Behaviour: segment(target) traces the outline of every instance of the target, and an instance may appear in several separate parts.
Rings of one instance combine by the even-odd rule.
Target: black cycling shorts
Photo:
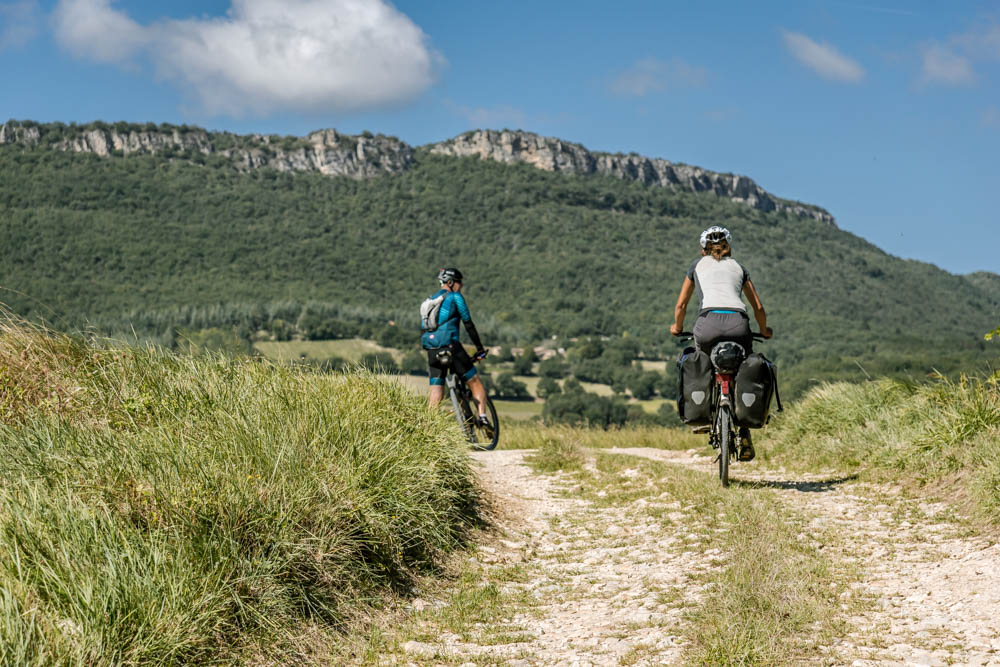
[[[443,385],[448,369],[467,380],[475,376],[477,372],[472,359],[462,345],[458,343],[453,344],[439,348],[435,348],[426,350],[428,354],[429,378],[430,385]],[[450,352],[451,361],[449,366],[442,365],[438,355],[441,350],[446,350]]]
[[[743,346],[746,353],[750,354],[752,350],[753,339],[747,314],[743,312],[729,312],[707,311],[701,313],[695,323],[693,330],[696,346],[708,355],[716,343],[727,340],[734,341]]]

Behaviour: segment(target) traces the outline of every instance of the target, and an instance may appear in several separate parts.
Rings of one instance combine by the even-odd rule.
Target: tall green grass
[[[0,664],[95,664],[195,662],[288,658],[298,631],[308,626],[342,629],[389,592],[408,589],[414,575],[433,569],[443,554],[461,544],[467,529],[476,523],[478,497],[463,440],[447,414],[432,410],[398,384],[362,373],[331,377],[249,360],[177,357],[161,352],[89,343],[6,321],[0,331]]]
[[[978,508],[995,522],[1000,503],[1000,373],[984,378],[963,378],[955,382],[942,378],[920,384],[885,380],[856,384],[825,384],[814,389],[769,429],[758,453],[771,462],[802,468],[823,467],[855,472],[864,470],[881,477],[903,476],[923,483],[950,485],[954,491],[975,499]]]
[[[548,425],[535,422],[506,422],[501,425],[504,430],[501,440],[501,447],[509,449],[540,449],[554,440],[585,448],[637,448],[644,447],[660,449],[681,450],[707,447],[705,435],[694,435],[686,428],[677,428],[660,426],[630,425],[619,428],[605,429],[563,425]]]

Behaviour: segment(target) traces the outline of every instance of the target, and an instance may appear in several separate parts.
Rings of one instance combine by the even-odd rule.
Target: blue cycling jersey
[[[471,322],[471,316],[463,296],[459,293],[441,289],[430,298],[436,298],[442,294],[446,295],[442,303],[438,317],[438,328],[434,331],[426,331],[422,334],[421,342],[423,349],[430,349],[442,347],[459,342],[460,336],[460,322]]]

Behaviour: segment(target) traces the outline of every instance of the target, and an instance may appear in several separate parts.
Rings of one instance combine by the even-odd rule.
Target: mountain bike
[[[742,347],[732,341],[723,341],[716,344],[710,356],[714,371],[714,380],[710,397],[710,410],[709,443],[717,452],[717,458],[719,477],[723,487],[729,487],[729,467],[742,446],[741,428],[736,427],[734,416],[733,395],[735,375],[747,353]],[[681,342],[692,341],[694,337],[692,332],[682,332],[677,336]],[[728,348],[729,354],[714,354],[722,346],[736,346]],[[758,333],[753,333],[753,340],[758,342],[768,340]]]
[[[456,418],[467,438],[475,450],[493,450],[498,443],[500,429],[496,410],[490,398],[486,398],[485,414],[487,419],[485,424],[478,423],[479,405],[464,379],[456,374],[448,367],[445,383],[448,390]],[[477,362],[481,359],[473,359]]]

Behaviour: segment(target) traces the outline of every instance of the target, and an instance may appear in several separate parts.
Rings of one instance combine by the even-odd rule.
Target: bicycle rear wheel
[[[459,395],[459,390],[455,387],[450,387],[449,391],[455,417],[459,424],[465,437],[472,443],[476,442],[473,430],[474,415],[467,400]]]
[[[485,407],[486,424],[479,423],[478,418],[479,413],[477,400],[473,397],[469,400],[475,416],[471,429],[474,448],[478,450],[493,450],[498,443],[500,428],[496,411],[491,399],[487,396]]]
[[[729,487],[729,466],[731,454],[732,442],[732,419],[728,408],[724,406],[719,409],[718,416],[717,425],[719,437],[719,476],[723,487]]]

